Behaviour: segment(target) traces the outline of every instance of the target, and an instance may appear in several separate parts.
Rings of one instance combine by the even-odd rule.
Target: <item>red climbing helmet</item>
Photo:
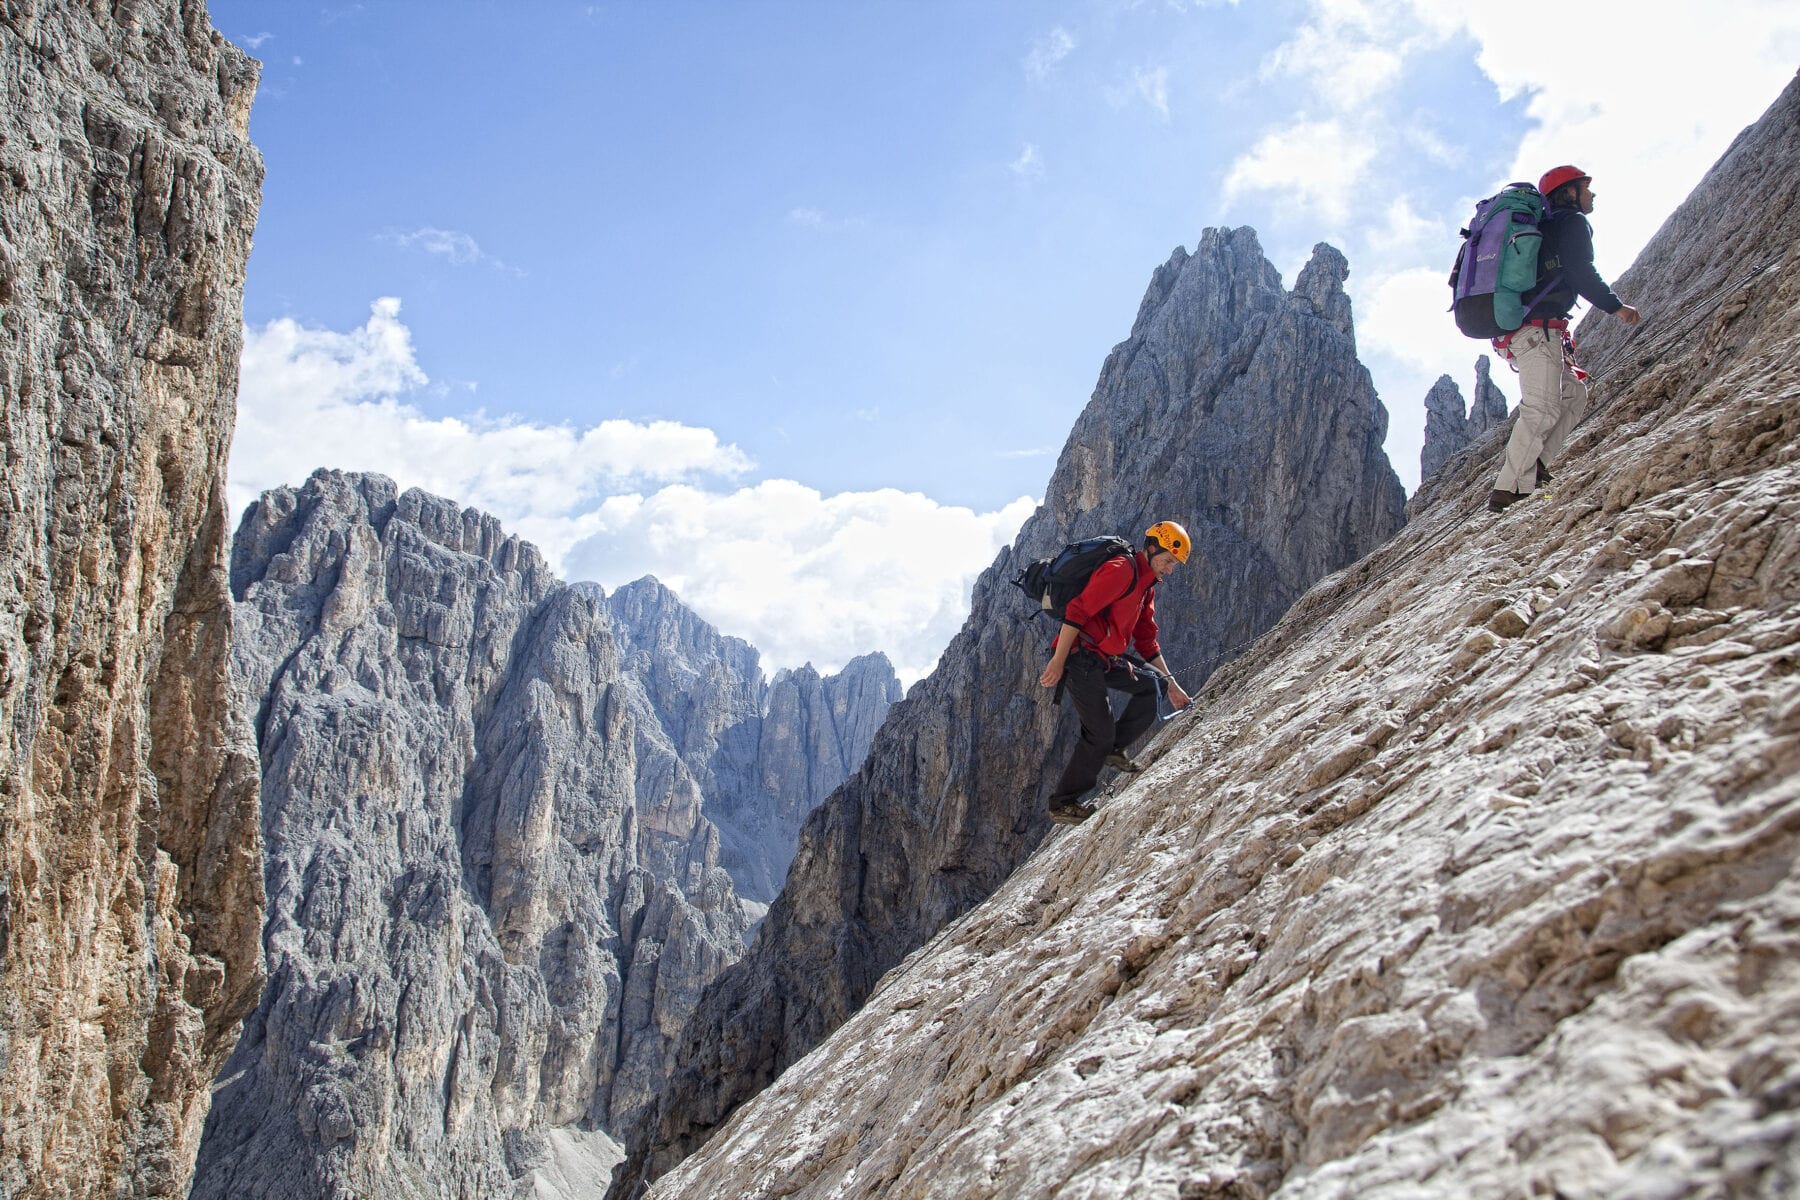
[[[1554,168],[1542,176],[1538,185],[1538,191],[1546,197],[1551,195],[1556,189],[1572,182],[1592,179],[1589,175],[1572,165],[1563,165]]]

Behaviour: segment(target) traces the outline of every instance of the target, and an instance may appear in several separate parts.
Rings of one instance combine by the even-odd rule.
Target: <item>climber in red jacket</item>
[[[1052,689],[1060,684],[1073,703],[1081,723],[1081,738],[1049,800],[1049,816],[1058,823],[1080,823],[1097,810],[1079,798],[1093,787],[1103,765],[1134,773],[1140,769],[1125,751],[1157,718],[1157,676],[1123,658],[1129,644],[1167,683],[1171,703],[1180,710],[1190,699],[1174,679],[1161,655],[1154,612],[1154,587],[1188,559],[1192,542],[1184,528],[1174,521],[1161,521],[1147,529],[1142,551],[1108,560],[1095,569],[1083,590],[1068,603],[1050,661],[1040,676],[1040,685]],[[1108,690],[1124,690],[1130,697],[1122,714],[1114,718]]]

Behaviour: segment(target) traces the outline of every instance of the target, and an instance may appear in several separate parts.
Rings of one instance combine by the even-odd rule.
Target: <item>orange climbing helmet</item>
[[[1177,522],[1165,520],[1152,525],[1146,532],[1145,536],[1154,541],[1164,550],[1174,555],[1179,562],[1185,564],[1188,560],[1191,550],[1191,540],[1185,528]]]

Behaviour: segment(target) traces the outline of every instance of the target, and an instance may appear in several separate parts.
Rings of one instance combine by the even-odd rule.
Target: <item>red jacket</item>
[[[1084,589],[1066,607],[1064,621],[1081,629],[1079,644],[1090,646],[1110,658],[1124,653],[1129,641],[1143,658],[1150,661],[1160,655],[1152,589],[1157,579],[1143,551],[1135,552],[1137,583],[1132,585],[1133,563],[1122,556],[1108,561],[1095,570]]]

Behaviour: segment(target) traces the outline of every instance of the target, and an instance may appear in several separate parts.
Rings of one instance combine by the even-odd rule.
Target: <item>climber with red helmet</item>
[[[1186,529],[1176,522],[1164,520],[1147,529],[1141,550],[1111,558],[1094,569],[1084,588],[1066,605],[1050,661],[1038,680],[1042,686],[1067,692],[1081,723],[1081,737],[1049,800],[1049,816],[1058,823],[1079,823],[1097,810],[1080,798],[1093,787],[1104,765],[1134,773],[1141,768],[1127,755],[1128,747],[1156,721],[1158,679],[1166,681],[1170,702],[1179,710],[1191,701],[1163,661],[1154,614],[1154,587],[1189,559],[1192,544]],[[1131,698],[1115,719],[1108,690],[1125,691]],[[1135,648],[1151,670],[1124,657],[1129,646]]]
[[[1595,269],[1591,226],[1587,218],[1595,206],[1590,176],[1572,164],[1553,168],[1540,179],[1538,189],[1547,200],[1547,213],[1537,227],[1542,234],[1536,290],[1529,294],[1529,314],[1522,328],[1495,343],[1520,374],[1521,398],[1518,416],[1487,507],[1496,513],[1525,498],[1551,477],[1546,465],[1558,457],[1587,406],[1586,374],[1576,365],[1569,318],[1577,297],[1633,326],[1641,319],[1637,309],[1622,302]]]

